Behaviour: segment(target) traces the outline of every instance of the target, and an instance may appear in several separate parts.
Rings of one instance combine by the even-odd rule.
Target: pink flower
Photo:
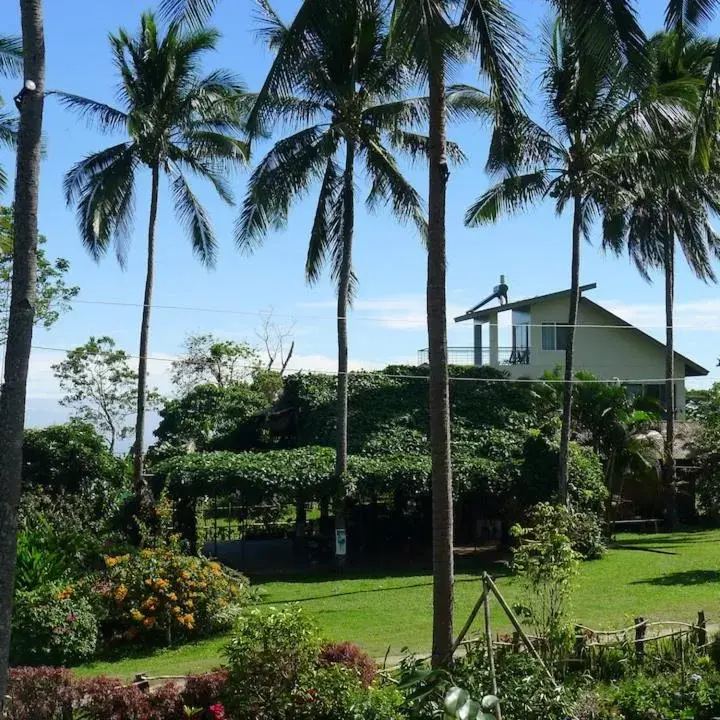
[[[210,706],[209,711],[213,719],[214,720],[227,720],[224,707],[221,703],[217,703]]]

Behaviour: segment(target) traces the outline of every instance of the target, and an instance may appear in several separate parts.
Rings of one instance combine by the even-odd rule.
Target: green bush
[[[273,608],[251,608],[239,620],[231,640],[225,650],[228,673],[225,695],[225,704],[231,716],[237,720],[256,717],[260,720],[279,720],[289,716],[305,679],[314,674],[321,643],[317,627],[299,608],[289,607],[280,610]]]
[[[85,598],[74,596],[70,590],[53,584],[31,592],[15,592],[13,610],[10,657],[12,665],[68,665],[89,660],[96,651],[98,639],[98,624],[90,604]]]

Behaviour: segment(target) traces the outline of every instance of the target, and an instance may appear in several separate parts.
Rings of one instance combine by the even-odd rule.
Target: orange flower
[[[67,599],[72,596],[73,590],[72,586],[68,586],[56,595],[57,600],[62,600]]]
[[[167,595],[168,600],[175,602],[178,600],[177,594],[173,592],[169,593]]]
[[[126,597],[128,593],[128,589],[124,584],[120,584],[114,592],[114,597],[117,602],[121,603]]]
[[[152,628],[154,626],[156,622],[156,617],[152,617],[148,616],[150,617],[145,617],[143,621],[143,626],[148,629]]]
[[[169,585],[169,582],[165,579],[159,578],[161,579],[156,580],[154,584],[156,590],[161,590]]]
[[[130,612],[131,617],[136,621],[139,622],[143,620],[145,616],[137,609],[133,608]]]
[[[191,630],[194,629],[195,621],[194,616],[191,612],[178,618],[178,621],[187,628]]]
[[[183,570],[180,575],[182,579],[187,580],[189,580],[191,576],[191,575],[187,570]]]
[[[143,604],[143,609],[152,611],[156,609],[158,602],[158,598],[151,596],[145,600]]]
[[[119,559],[118,557],[110,556],[105,556],[104,559],[105,563],[107,567],[112,567],[118,564],[120,560]]]
[[[151,586],[153,583],[152,579],[151,578],[147,578],[145,581],[145,583],[147,586]]]
[[[188,609],[193,609],[194,605],[194,603],[192,599],[188,599],[185,604]]]
[[[177,616],[180,616],[182,613],[182,609],[178,606],[174,606],[172,609],[173,614]]]

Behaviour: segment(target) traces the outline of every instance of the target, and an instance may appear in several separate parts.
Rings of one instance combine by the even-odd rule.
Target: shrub
[[[551,659],[557,659],[572,635],[567,625],[567,615],[573,577],[577,574],[578,554],[573,550],[568,531],[572,523],[572,514],[563,506],[555,507],[544,502],[535,507],[530,515],[530,527],[524,528],[516,526],[511,531],[519,540],[519,545],[514,551],[514,566],[522,581],[524,607],[519,608],[531,624],[536,635],[544,640],[542,648]]]
[[[223,695],[228,676],[226,671],[217,671],[200,675],[191,675],[186,678],[185,686],[182,692],[182,699],[185,706],[192,708],[200,708],[205,710],[217,702]]]
[[[29,592],[16,592],[14,600],[10,655],[12,665],[65,665],[82,662],[91,658],[96,649],[98,637],[98,626],[91,607],[86,599],[74,595],[71,589],[61,589],[57,586],[50,585],[37,591]]]
[[[228,667],[228,676],[225,692],[225,704],[234,720],[249,718],[276,720],[286,717],[295,702],[295,698],[304,678],[312,674],[315,668],[320,645],[318,631],[309,618],[297,606],[280,610],[273,608],[263,609],[253,608],[240,618],[232,638],[225,650]]]
[[[95,677],[79,681],[74,687],[74,695],[76,699],[76,703],[90,720],[143,720],[150,717],[151,706],[147,695],[135,686],[124,687],[118,680],[105,677]]]
[[[63,668],[43,667],[16,667],[9,670],[7,693],[11,698],[7,714],[7,720],[54,720],[70,707],[72,700],[71,675],[69,671]]]
[[[147,720],[181,720],[185,717],[184,710],[185,705],[179,686],[175,683],[170,682],[154,689],[147,697],[149,709]]]
[[[103,629],[112,638],[134,639],[140,637],[165,641],[169,645],[176,640],[209,634],[227,628],[231,614],[223,614],[223,609],[233,604],[245,604],[252,598],[247,583],[239,574],[230,575],[220,564],[196,557],[182,555],[172,548],[143,549],[122,556],[106,556],[105,561],[106,568],[100,579],[93,582],[91,587],[102,610]]]
[[[328,667],[334,664],[340,664],[355,672],[366,689],[371,685],[377,673],[377,666],[367,653],[353,643],[347,642],[343,643],[328,643],[322,646],[319,656],[320,667]]]

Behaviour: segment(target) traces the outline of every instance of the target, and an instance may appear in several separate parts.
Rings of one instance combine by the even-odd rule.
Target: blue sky
[[[157,309],[153,313],[151,356],[173,358],[188,331],[211,331],[228,338],[254,341],[260,312],[274,307],[278,323],[294,322],[297,346],[294,368],[332,370],[335,362],[334,292],[327,279],[310,289],[304,282],[304,256],[314,205],[314,193],[296,205],[287,228],[268,237],[264,247],[249,258],[238,253],[232,243],[232,226],[238,210],[224,205],[202,185],[195,185],[211,213],[220,242],[219,266],[210,273],[199,266],[173,216],[166,192],[161,196],[155,291],[156,305],[204,308],[223,312]],[[70,280],[81,287],[80,301],[50,332],[36,331],[35,345],[67,349],[85,342],[90,335],[112,335],[127,352],[136,353],[143,286],[148,205],[147,178],[142,178],[137,198],[136,226],[126,271],[120,270],[112,254],[96,265],[80,245],[72,210],[65,207],[61,189],[63,173],[83,155],[111,144],[112,138],[94,133],[50,98],[46,105],[45,134],[48,146],[41,179],[40,228],[48,238],[48,253],[71,260]],[[448,199],[448,301],[452,313],[462,312],[488,294],[502,272],[508,276],[511,300],[568,287],[569,277],[569,217],[557,218],[550,204],[483,230],[466,230],[461,219],[468,204],[490,184],[484,170],[488,131],[475,123],[452,127],[449,135],[462,145],[470,161],[452,171]],[[390,362],[413,361],[426,342],[424,319],[425,255],[412,228],[400,226],[384,211],[370,216],[362,209],[357,219],[355,268],[360,280],[358,299],[350,321],[350,355],[355,367],[380,367]],[[100,2],[96,0],[46,0],[47,86],[114,103],[114,74],[106,35],[120,26],[135,30],[141,11],[148,7],[147,1]],[[663,334],[663,282],[647,285],[625,259],[604,256],[596,245],[583,247],[582,280],[599,284],[592,297],[654,335]],[[696,281],[682,265],[677,278],[677,325],[677,348],[711,370],[711,380],[719,379],[716,359],[720,353],[720,301],[717,288]],[[223,0],[213,22],[224,34],[217,54],[208,57],[207,68],[223,66],[238,72],[252,90],[260,86],[271,57],[253,36],[252,0]],[[33,354],[28,420],[33,426],[56,421],[64,416],[50,368],[64,353],[38,349]],[[515,7],[535,35],[548,10],[541,0],[516,0]],[[637,4],[646,33],[661,28],[664,1],[640,0]],[[17,3],[5,2],[0,9],[0,33],[19,32]],[[453,345],[471,345],[471,327],[450,325],[449,342]],[[167,361],[151,362],[153,381],[167,390]],[[417,189],[426,194],[426,168],[406,168]],[[292,17],[299,0],[277,0],[276,7],[284,17]],[[17,82],[1,80],[0,91],[7,101],[15,93]],[[248,171],[242,171],[234,181],[239,200],[243,195]],[[137,305],[128,307],[97,305],[92,301],[120,301]],[[457,80],[476,82],[476,72],[470,67]],[[14,161],[9,153],[0,153],[0,161],[10,170]],[[707,32],[720,32],[718,21]],[[267,146],[256,147],[256,160]]]

